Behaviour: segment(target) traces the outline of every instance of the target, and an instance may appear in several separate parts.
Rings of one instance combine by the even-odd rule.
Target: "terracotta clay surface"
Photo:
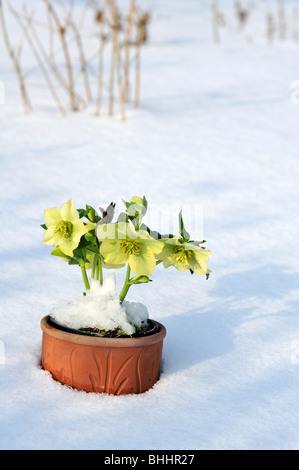
[[[119,395],[123,394],[142,393],[150,389],[159,380],[163,340],[166,334],[165,326],[157,322],[159,326],[159,331],[152,335],[133,338],[107,338],[88,336],[66,332],[53,327],[48,324],[48,315],[41,320],[41,327],[43,332],[42,347],[42,367],[52,373],[53,378],[64,384],[79,390],[83,390],[88,392],[103,393]]]

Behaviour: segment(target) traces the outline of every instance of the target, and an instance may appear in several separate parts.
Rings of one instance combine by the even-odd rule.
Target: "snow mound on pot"
[[[139,302],[133,302],[125,301],[124,300],[123,305],[125,309],[128,320],[128,321],[132,323],[140,328],[143,328],[147,326],[149,316],[147,308],[145,305]]]
[[[116,290],[114,273],[104,279],[103,286],[98,280],[90,279],[90,290],[87,291],[86,295],[78,298],[64,306],[53,308],[50,313],[51,318],[57,323],[63,326],[75,329],[86,328],[95,328],[108,331],[120,328],[127,334],[131,335],[135,333],[136,329],[133,324],[139,327],[143,327],[147,326],[148,314],[147,308],[141,303],[129,302],[123,302],[122,306],[119,301],[119,297]]]

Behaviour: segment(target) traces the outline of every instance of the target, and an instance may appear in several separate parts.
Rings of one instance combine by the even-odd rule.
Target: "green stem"
[[[97,255],[95,255],[94,258],[92,267],[92,271],[91,278],[94,279],[95,277],[96,270],[97,264]]]
[[[131,270],[129,265],[128,263],[127,269],[125,282],[122,290],[119,296],[120,302],[122,304],[127,294],[130,287],[129,280],[130,282],[130,276]]]
[[[82,276],[83,278],[86,290],[90,290],[90,286],[87,275],[85,267],[85,264],[82,264],[81,267]]]
[[[103,274],[102,259],[100,255],[99,256],[97,267],[97,275],[100,280],[100,284],[103,285]]]

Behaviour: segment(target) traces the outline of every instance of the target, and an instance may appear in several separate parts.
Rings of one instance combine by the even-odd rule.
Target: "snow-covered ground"
[[[126,123],[114,118],[96,119],[92,112],[71,114],[66,118],[61,118],[50,101],[36,102],[34,114],[23,116],[12,66],[1,43],[0,76],[6,87],[6,104],[0,105],[1,237],[0,398],[0,449],[6,449],[284,449],[299,449],[299,420],[298,389],[299,385],[298,186],[298,136],[299,110],[291,84],[299,79],[298,48],[290,39],[269,46],[264,36],[263,12],[271,2],[265,2],[253,12],[257,19],[251,23],[252,44],[238,31],[224,31],[221,46],[213,43],[208,2],[161,0],[151,3],[154,10],[149,42],[143,49],[141,102],[138,110],[129,110]],[[134,195],[146,196],[156,215],[161,204],[165,214],[177,214],[181,207],[201,206],[203,210],[203,235],[212,254],[208,265],[212,272],[210,280],[159,265],[150,284],[133,286],[127,298],[147,304],[151,317],[163,323],[167,330],[164,346],[161,378],[154,388],[144,394],[116,397],[75,391],[56,382],[40,366],[41,334],[40,319],[52,309],[77,297],[83,288],[80,271],[49,255],[50,248],[42,244],[44,208],[61,205],[72,197],[77,208],[89,204],[95,207],[108,205],[114,199],[121,211],[121,197],[127,200]],[[118,287],[123,281],[124,271],[117,271]],[[197,239],[202,233],[191,233]]]

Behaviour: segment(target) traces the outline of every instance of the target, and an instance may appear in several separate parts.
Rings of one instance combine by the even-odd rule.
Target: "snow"
[[[134,302],[124,301],[122,305],[124,306],[126,314],[128,321],[136,327],[145,329],[148,326],[149,314],[147,307],[141,302]]]
[[[148,318],[148,312],[146,306],[138,302],[124,302],[121,306],[119,300],[119,296],[116,290],[115,279],[115,274],[110,274],[105,277],[102,286],[98,280],[90,279],[90,289],[86,291],[86,295],[82,295],[64,305],[53,308],[50,312],[51,318],[59,325],[74,329],[89,328],[93,328],[101,330],[110,331],[119,328],[124,331],[127,335],[133,335],[136,331],[136,327],[146,326]]]
[[[5,84],[5,104],[0,105],[1,200],[0,441],[0,449],[137,449],[229,449],[299,449],[298,406],[299,369],[298,207],[298,129],[299,109],[292,98],[294,81],[298,80],[298,46],[289,38],[269,45],[264,36],[263,12],[271,6],[274,13],[276,2],[255,2],[254,19],[250,24],[252,43],[236,30],[223,30],[221,45],[213,44],[208,3],[192,0],[155,2],[149,42],[143,49],[141,102],[139,109],[129,109],[126,122],[104,116],[97,120],[92,110],[62,118],[42,89],[36,88],[33,113],[25,117],[22,113],[16,80],[9,59],[1,51],[0,78]],[[209,263],[210,280],[158,265],[151,283],[132,286],[126,300],[147,305],[150,317],[164,324],[167,334],[164,341],[161,378],[146,394],[116,397],[75,391],[54,381],[40,366],[41,338],[40,319],[52,310],[82,295],[82,281],[79,266],[70,266],[53,256],[42,242],[43,210],[48,207],[59,206],[73,196],[75,207],[106,207],[113,199],[121,209],[121,199],[129,200],[134,195],[146,196],[150,207],[169,206],[169,214],[177,214],[182,206],[202,205],[203,211],[203,234],[212,253]],[[116,270],[116,289],[122,287],[124,272]],[[293,2],[287,2],[289,17]]]

